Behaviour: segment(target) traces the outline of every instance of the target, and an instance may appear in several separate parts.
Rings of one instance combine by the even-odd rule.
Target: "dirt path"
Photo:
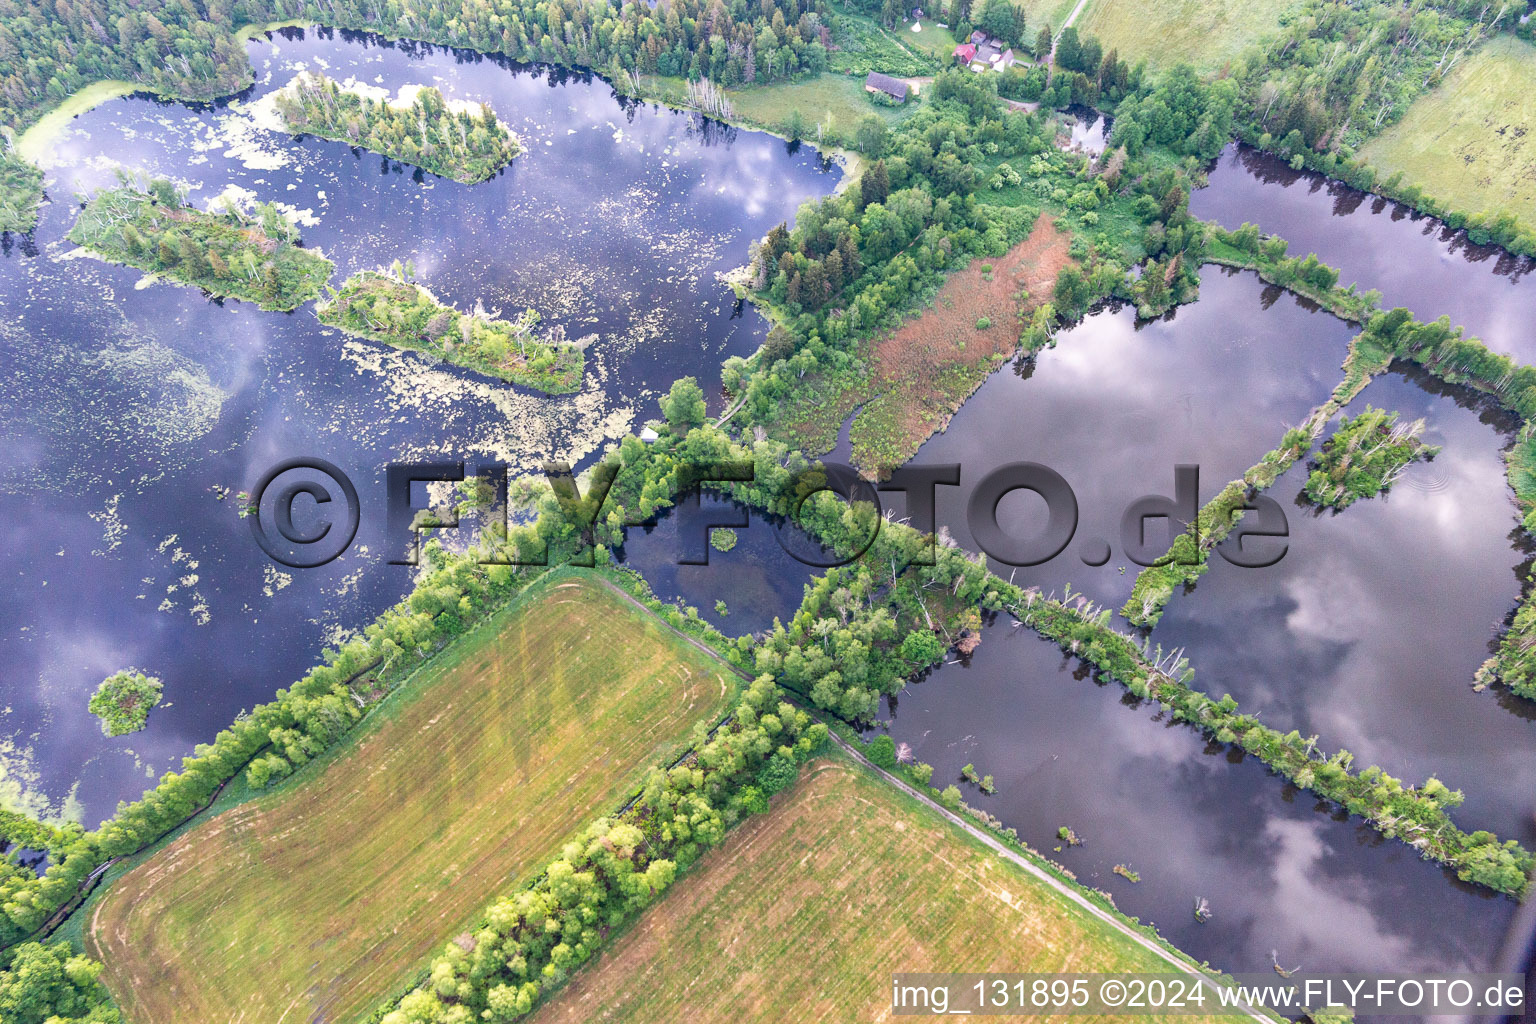
[[[928,806],[984,844],[998,855],[1018,866],[1097,919],[1107,924],[1181,973],[1189,975],[1214,992],[1218,987],[1210,977],[1172,954],[1155,942],[1087,899],[1074,889],[1027,858],[1010,849],[990,834],[949,810],[897,777],[872,764],[860,751],[833,732],[832,739],[850,756],[897,788]],[[1246,1004],[1233,1006],[1260,1024],[1276,1024],[1274,1018]]]
[[[1062,30],[1073,25],[1075,21],[1085,8],[1089,0],[1078,0],[1078,2],[1062,26]]]

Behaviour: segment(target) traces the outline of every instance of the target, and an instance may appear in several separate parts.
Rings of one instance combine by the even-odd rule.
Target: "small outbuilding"
[[[865,91],[872,94],[878,93],[886,95],[898,103],[904,103],[909,96],[909,87],[906,82],[888,75],[872,71],[867,77],[865,83]]]
[[[961,44],[956,46],[953,52],[953,57],[957,59],[960,63],[969,64],[975,59],[976,51],[976,47],[971,44]]]

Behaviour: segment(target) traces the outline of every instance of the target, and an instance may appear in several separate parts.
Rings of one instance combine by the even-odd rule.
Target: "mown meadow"
[[[693,722],[717,717],[736,677],[645,613],[590,577],[555,577],[542,582],[473,631],[398,691],[332,756],[314,762],[274,791],[203,822],[126,873],[87,913],[86,948],[110,965],[104,980],[128,1015],[142,1024],[284,1017],[355,1021],[416,975],[421,960],[466,928],[487,897],[531,873],[589,819],[616,806],[638,785],[639,773],[687,741]]]

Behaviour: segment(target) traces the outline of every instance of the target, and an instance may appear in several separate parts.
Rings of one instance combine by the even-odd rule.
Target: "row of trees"
[[[118,188],[97,193],[81,212],[68,239],[116,262],[159,273],[217,294],[250,300],[265,309],[290,310],[317,296],[333,268],[331,261],[299,247],[295,229],[273,204],[263,204],[250,213],[228,203],[223,214],[208,213],[186,206],[173,183],[158,178],[142,188],[123,177]]]
[[[1497,244],[1518,254],[1536,256],[1536,226],[1521,224],[1512,214],[1463,211],[1403,180],[1400,172],[1384,180],[1355,151],[1367,139],[1401,119],[1415,98],[1433,88],[1493,32],[1530,30],[1519,21],[1524,5],[1506,0],[1375,0],[1366,4],[1338,0],[1306,0],[1275,34],[1249,48],[1229,70],[1240,94],[1235,128],[1242,139],[1287,159],[1294,168],[1309,167],[1361,189],[1396,199],[1467,232],[1474,244]]]
[[[735,498],[772,515],[794,514],[794,523],[851,561],[809,587],[805,601],[789,625],[778,625],[754,652],[757,668],[831,713],[857,721],[870,718],[879,694],[900,688],[901,680],[926,667],[936,655],[933,645],[907,638],[927,630],[948,646],[975,624],[977,607],[1014,615],[1138,697],[1158,700],[1179,720],[1201,730],[1217,742],[1241,747],[1299,786],[1366,818],[1383,834],[1412,844],[1422,855],[1453,867],[1461,878],[1516,896],[1526,891],[1533,857],[1514,840],[1501,842],[1488,831],[1464,832],[1448,816],[1462,796],[1433,778],[1414,788],[1376,767],[1356,770],[1347,751],[1324,756],[1313,739],[1281,733],[1242,713],[1231,696],[1215,699],[1193,688],[1187,661],[1173,662],[1109,626],[1110,610],[1097,609],[1082,598],[1052,601],[995,577],[982,559],[945,544],[933,544],[907,526],[879,521],[869,505],[849,505],[825,492],[801,502],[819,484],[782,445],[769,441],[746,446],[732,442],[712,426],[675,431],[654,446],[634,445],[619,479],[632,478],[612,493],[635,494],[639,478],[676,479],[680,461],[743,461],[762,471],[762,479],[716,486]],[[1460,373],[1489,371],[1491,363],[1473,371],[1454,332],[1440,324],[1413,324],[1404,310],[1375,317],[1372,329],[1382,344],[1435,361],[1428,350],[1455,361]]]
[[[409,105],[403,107],[343,90],[337,83],[319,73],[303,73],[296,78],[290,89],[278,92],[275,103],[289,130],[343,141],[465,183],[475,183],[490,178],[517,155],[520,147],[507,126],[501,123],[488,105],[481,104],[478,112],[450,109],[441,92],[433,87],[418,90]]]
[[[632,920],[703,853],[721,842],[731,827],[753,813],[766,813],[772,796],[795,781],[801,765],[825,749],[828,729],[785,701],[770,676],[761,676],[747,689],[730,720],[709,736],[704,722],[695,726],[695,747],[675,766],[652,768],[637,799],[616,818],[597,820],[563,848],[534,883],[491,904],[470,943],[449,942],[431,964],[429,982],[406,995],[382,1020],[383,1024],[454,1024],[476,1020],[503,1022],[520,1018],[600,949],[610,932]]]
[[[1378,311],[1381,295],[1376,289],[1360,293],[1355,284],[1339,287],[1339,270],[1320,261],[1314,252],[1304,257],[1287,257],[1288,241],[1277,236],[1262,236],[1256,225],[1246,222],[1233,232],[1215,224],[1205,225],[1210,243],[1207,257],[1222,264],[1247,267],[1256,270],[1264,280],[1295,291],[1322,305],[1341,319],[1364,324]]]
[[[1240,712],[1231,696],[1215,699],[1193,688],[1187,662],[1174,663],[1109,626],[1110,610],[1095,608],[1084,599],[1053,601],[990,574],[983,560],[942,544],[933,549],[909,527],[885,522],[872,534],[874,510],[852,508],[825,494],[823,500],[807,502],[799,522],[824,542],[850,555],[863,550],[855,565],[822,582],[790,625],[758,651],[765,664],[790,663],[785,641],[809,663],[817,646],[827,652],[842,629],[849,633],[846,650],[864,633],[879,640],[869,655],[832,663],[811,688],[822,687],[817,704],[841,715],[845,706],[867,718],[869,696],[858,691],[882,689],[902,667],[899,658],[907,645],[891,646],[905,622],[953,633],[978,606],[1015,616],[1139,698],[1158,700],[1177,719],[1201,730],[1218,742],[1239,746],[1291,781],[1369,820],[1382,834],[1408,842],[1425,857],[1451,866],[1459,877],[1519,897],[1527,891],[1534,858],[1514,840],[1501,842],[1487,831],[1464,832],[1448,816],[1462,796],[1434,778],[1415,788],[1374,766],[1357,771],[1347,750],[1324,756],[1313,738],[1277,731]],[[864,680],[844,682],[842,667],[866,665]],[[731,493],[748,501],[755,487],[733,484]],[[871,631],[864,624],[890,619],[896,625]],[[1389,330],[1395,317],[1383,313],[1382,329]]]
[[[503,54],[516,59],[607,69],[615,64],[641,73],[713,78],[729,84],[772,81],[826,67],[828,12],[815,0],[718,3],[713,0],[665,0],[653,7],[640,0],[619,5],[571,0],[461,0],[449,7],[426,0],[397,0],[381,5],[361,0],[241,0],[194,4],[179,0],[51,0],[47,4],[7,0],[0,2],[0,122],[21,128],[86,84],[120,78],[169,96],[202,101],[239,91],[252,82],[252,70],[233,32],[242,25],[300,18],[328,25]]]

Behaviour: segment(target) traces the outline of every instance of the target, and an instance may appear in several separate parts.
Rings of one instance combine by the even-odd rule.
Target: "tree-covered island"
[[[1341,422],[1337,431],[1322,447],[1305,486],[1306,497],[1316,506],[1342,510],[1358,499],[1373,497],[1387,489],[1412,461],[1432,458],[1440,450],[1419,440],[1425,424],[1423,420],[1399,424],[1399,414],[1368,406],[1364,412]]]
[[[276,108],[290,133],[316,135],[367,149],[391,159],[418,166],[438,175],[471,185],[489,179],[520,153],[518,141],[487,105],[480,104],[478,111],[452,108],[439,90],[430,87],[417,90],[408,104],[373,99],[346,89],[323,75],[305,72],[297,76],[289,88],[275,95]]]
[[[110,261],[157,273],[182,283],[198,286],[217,296],[228,296],[252,301],[264,309],[288,311],[317,296],[335,266],[323,256],[300,248],[297,232],[274,204],[261,204],[249,213],[227,202],[222,213],[204,212],[186,205],[174,183],[157,178],[143,188],[125,179],[118,188],[97,193],[84,207],[69,234],[69,240]]]
[[[356,273],[316,309],[321,322],[357,336],[403,348],[425,352],[457,365],[551,394],[568,394],[579,390],[585,363],[580,347],[564,340],[563,330],[557,327],[536,335],[540,319],[538,312],[527,308],[515,320],[501,320],[478,305],[473,313],[463,313],[446,305],[413,280],[411,271],[397,262],[391,269]]]

